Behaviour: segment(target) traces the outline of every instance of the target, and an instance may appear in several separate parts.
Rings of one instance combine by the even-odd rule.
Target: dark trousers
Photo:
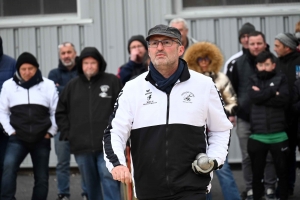
[[[0,131],[0,196],[1,194],[1,185],[2,175],[3,169],[3,165],[5,154],[6,147],[8,142],[8,139],[9,137],[5,135],[1,132],[1,128]]]
[[[297,138],[297,130],[298,126],[297,122],[295,122],[290,125],[290,127],[286,130],[289,140],[289,152],[288,161],[289,165],[288,166],[289,174],[288,187],[290,188],[288,189],[293,191],[294,189],[296,178],[296,170],[297,166],[296,161],[296,156]]]
[[[175,196],[166,197],[162,198],[148,199],[139,199],[142,200],[207,200],[206,194],[204,193],[199,193],[191,191],[192,192],[185,191],[184,193],[173,195]]]
[[[16,188],[17,184],[17,173],[20,166],[23,161],[28,154],[30,154],[33,165],[34,181],[34,186],[32,196],[32,200],[46,200],[48,193],[49,166],[50,146],[51,142],[50,139],[43,139],[35,144],[25,142],[19,139],[16,135],[11,135],[9,139],[7,146],[4,160],[2,181],[1,190],[1,200],[10,200],[15,199]]]
[[[248,153],[250,157],[252,165],[253,177],[252,187],[254,200],[260,199],[264,194],[264,184],[262,181],[264,178],[264,171],[266,163],[266,158],[269,151],[271,153],[275,167],[276,173],[279,180],[278,184],[280,189],[280,199],[283,200],[287,199],[288,193],[288,155],[289,149],[288,140],[279,143],[271,144],[266,144],[250,138],[248,141]]]

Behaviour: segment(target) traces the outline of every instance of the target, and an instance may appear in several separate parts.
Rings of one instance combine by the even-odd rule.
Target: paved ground
[[[31,195],[33,184],[33,176],[30,170],[25,170],[23,168],[18,177],[17,182],[17,192],[16,196],[17,200],[31,200]],[[71,200],[81,200],[80,176],[80,175],[76,169],[72,169],[72,174],[70,178],[71,182]],[[52,168],[49,183],[49,189],[48,200],[55,200],[57,191],[56,190],[56,177]],[[240,165],[235,165],[232,167],[234,176],[240,191],[243,191],[244,187]],[[221,190],[216,176],[215,175],[212,185],[212,195],[214,200],[221,200],[223,199]],[[291,200],[300,200],[300,171],[298,168],[297,173],[297,177],[294,196],[289,199]]]

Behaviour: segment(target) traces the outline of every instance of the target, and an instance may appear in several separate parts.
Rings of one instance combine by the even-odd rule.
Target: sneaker
[[[251,188],[248,192],[247,190],[247,196],[246,200],[253,200],[253,191]]]
[[[66,196],[61,194],[58,194],[58,198],[55,200],[68,200],[70,199]]]
[[[268,188],[266,192],[265,199],[268,200],[276,200],[276,196],[274,190],[270,188]]]
[[[82,199],[84,200],[88,200],[87,196],[86,195],[82,195]]]

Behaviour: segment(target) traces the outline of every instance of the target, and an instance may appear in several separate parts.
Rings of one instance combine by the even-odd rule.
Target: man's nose
[[[162,42],[159,42],[157,48],[158,49],[163,49],[163,45]]]

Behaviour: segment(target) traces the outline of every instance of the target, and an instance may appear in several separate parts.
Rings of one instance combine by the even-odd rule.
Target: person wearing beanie
[[[2,86],[4,82],[12,77],[13,77],[14,74],[16,70],[15,66],[16,64],[16,60],[13,58],[3,53],[3,47],[2,43],[3,43],[1,36],[0,37],[0,71],[1,69],[0,78],[0,94],[1,92]],[[5,151],[9,137],[6,136],[8,135],[3,134],[4,131],[2,126],[0,122],[0,195],[1,193],[1,182],[2,178],[3,164],[5,153]]]
[[[120,78],[123,85],[128,81],[148,70],[148,56],[147,47],[148,49],[147,43],[143,35],[133,35],[128,41],[128,46],[127,44],[128,52],[130,55],[129,61],[123,65],[118,69],[117,77]]]
[[[242,46],[242,50],[231,56],[225,63],[223,68],[223,72],[226,74],[228,69],[232,69],[231,68],[236,59],[242,55],[247,51],[248,51],[248,37],[251,32],[255,31],[255,27],[250,23],[248,22],[244,24],[243,24],[241,28],[238,33],[239,37],[238,36],[239,42]],[[232,62],[233,60],[233,64]]]
[[[256,62],[256,58],[260,53],[265,51],[269,51],[269,45],[266,43],[265,36],[262,32],[258,31],[254,31],[248,34],[248,50],[234,61],[231,62],[232,64],[231,68],[228,69],[227,75],[230,80],[237,95],[238,107],[236,114],[237,119],[236,122],[237,126],[236,131],[239,141],[241,151],[242,155],[242,169],[245,186],[245,191],[241,192],[243,197],[249,200],[253,198],[253,193],[252,186],[253,188],[251,162],[247,149],[248,139],[251,133],[250,126],[250,114],[251,102],[247,92],[247,90],[250,86],[250,81],[249,77],[255,74]],[[266,164],[265,170],[264,183],[266,195],[270,196],[274,196],[275,192],[275,187],[277,179],[271,154],[268,154]]]
[[[32,195],[32,199],[46,200],[48,195],[49,163],[49,159],[51,146],[51,142],[50,138],[56,134],[57,128],[54,115],[58,99],[57,91],[54,82],[42,76],[37,60],[31,53],[25,52],[18,57],[16,64],[16,72],[13,77],[4,82],[0,98],[0,121],[6,133],[9,137],[3,167],[3,172],[1,190],[1,199],[15,199],[17,172],[21,164],[27,155],[30,154],[33,165],[34,180],[34,186]]]
[[[78,76],[69,81],[60,94],[55,116],[60,132],[60,141],[69,141],[70,151],[75,157],[80,172],[85,185],[88,199],[97,200],[105,199],[106,200],[121,200],[119,182],[115,181],[105,166],[102,141],[103,137],[103,133],[107,125],[110,114],[113,112],[114,105],[121,89],[121,84],[119,79],[114,75],[105,72],[107,64],[105,60],[96,47],[87,47],[82,50],[77,63]]]
[[[289,87],[290,94],[290,102],[286,110],[286,122],[288,126],[286,131],[288,135],[289,139],[289,151],[290,149],[289,156],[289,170],[290,174],[289,181],[289,194],[293,195],[296,173],[296,157],[297,135],[297,116],[291,114],[294,110],[292,107],[293,87],[296,80],[300,78],[300,52],[297,51],[296,47],[298,42],[295,36],[289,33],[280,33],[275,37],[274,46],[274,50],[278,57],[278,61],[276,69],[280,72],[286,75]]]
[[[220,71],[222,67],[223,63],[223,56],[219,48],[215,44],[208,42],[200,42],[193,44],[190,48],[186,50],[183,58],[187,63],[190,69],[205,75],[212,78],[221,95],[225,105],[224,107],[227,115],[230,121],[234,124],[235,118],[235,111],[237,108],[237,102],[236,95],[232,86],[227,76]],[[223,194],[224,200],[240,200],[240,194],[229,165],[227,158],[221,170],[215,171],[219,181]],[[207,195],[211,196],[211,192]]]

